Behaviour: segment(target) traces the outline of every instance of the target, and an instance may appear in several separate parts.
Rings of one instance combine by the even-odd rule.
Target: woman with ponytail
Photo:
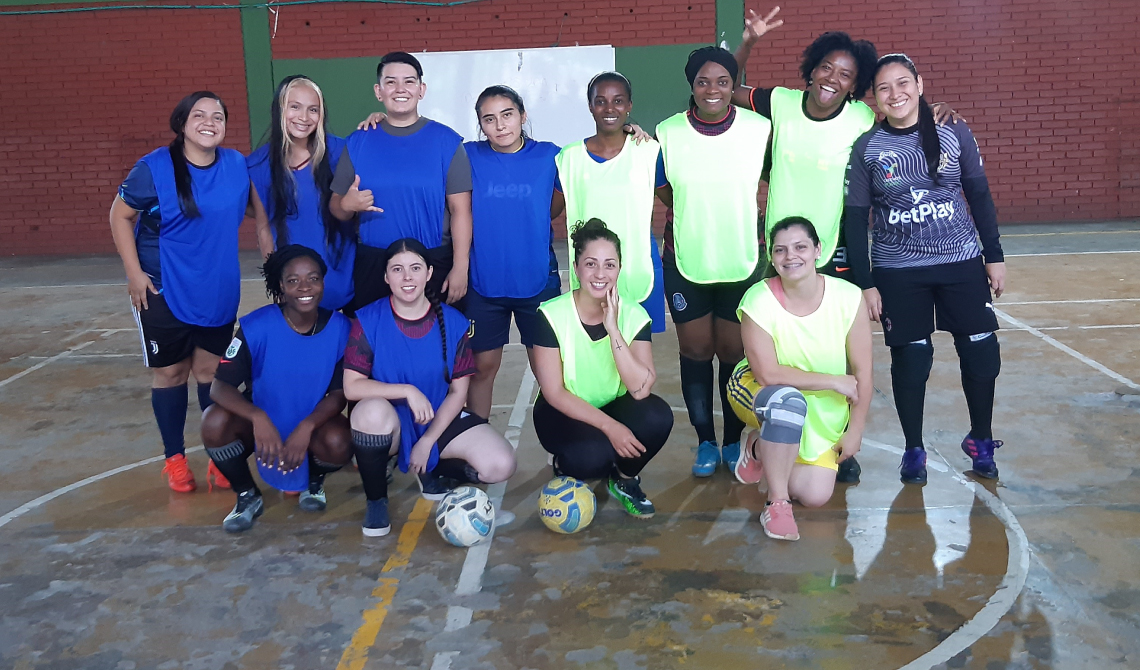
[[[423,497],[438,501],[457,483],[478,484],[505,481],[515,470],[515,455],[509,443],[480,416],[464,410],[470,379],[476,369],[468,338],[469,322],[458,310],[441,303],[440,296],[427,289],[433,272],[427,247],[412,237],[394,241],[384,252],[387,259],[385,276],[391,295],[357,310],[345,355],[344,390],[348,400],[358,401],[350,416],[354,452],[368,503],[362,530],[367,537],[383,536],[389,532],[387,464],[391,455],[397,455],[400,470],[415,472]]]
[[[877,104],[886,120],[856,141],[849,164],[845,222],[853,279],[862,289],[870,318],[881,323],[891,353],[893,394],[906,442],[900,471],[904,483],[925,483],[927,475],[922,432],[925,390],[933,358],[932,334],[936,327],[953,335],[971,427],[961,445],[978,476],[996,479],[998,472],[992,454],[1003,442],[993,439],[991,426],[996,379],[1001,367],[993,298],[1002,296],[1005,286],[1005,268],[995,209],[976,140],[964,122],[940,127],[923,95],[924,82],[912,60],[901,53],[879,58],[872,82]],[[869,265],[865,229],[869,217],[873,223]]]
[[[328,269],[321,307],[341,310],[354,296],[352,279],[356,249],[351,222],[338,221],[328,210],[333,175],[344,146],[344,139],[327,132],[327,110],[321,89],[309,78],[299,75],[284,78],[277,88],[272,102],[269,140],[246,159],[252,182],[265,206],[270,224],[267,235],[258,236],[262,252],[266,256],[276,248],[297,244],[318,250]]]
[[[188,403],[188,377],[193,374],[202,411],[210,405],[210,388],[218,363],[232,337],[240,296],[240,270],[238,260],[238,229],[246,215],[256,219],[259,231],[268,226],[266,215],[251,184],[244,157],[238,151],[220,147],[226,135],[227,111],[220,97],[208,91],[199,91],[182,99],[171,114],[170,127],[176,136],[168,147],[159,148],[139,160],[121,185],[110,209],[110,223],[115,246],[124,264],[132,307],[141,335],[145,365],[152,369],[152,405],[164,445],[166,462],[163,472],[172,491],[192,492],[197,484],[185,460],[183,434]],[[219,485],[229,486],[210,464]]]

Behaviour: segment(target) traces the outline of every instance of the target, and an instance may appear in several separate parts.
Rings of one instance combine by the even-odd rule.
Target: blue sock
[[[185,452],[184,431],[188,406],[188,387],[186,383],[179,386],[166,388],[152,388],[152,406],[164,446],[165,457],[169,458]]]
[[[197,391],[198,401],[201,411],[205,411],[213,402],[210,396],[210,392],[211,384],[207,384],[197,383]]]

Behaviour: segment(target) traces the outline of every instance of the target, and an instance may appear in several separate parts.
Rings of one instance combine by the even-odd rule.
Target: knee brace
[[[929,337],[924,339],[899,346],[890,347],[892,361],[891,366],[892,379],[896,384],[900,382],[907,384],[925,384],[928,379],[932,366],[934,351],[932,342]]]
[[[960,361],[960,367],[962,375],[970,378],[983,380],[994,379],[999,375],[1001,366],[1000,353],[1000,348],[996,334],[991,332],[974,335],[954,335],[954,342]]]
[[[806,420],[807,410],[806,399],[799,390],[789,386],[777,385],[763,388],[754,398],[753,409],[760,423],[760,438],[765,441],[783,444],[799,444]]]

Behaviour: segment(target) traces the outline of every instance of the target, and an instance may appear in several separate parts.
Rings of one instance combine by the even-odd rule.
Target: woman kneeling
[[[774,225],[769,243],[772,265],[777,275],[753,286],[743,298],[739,309],[746,359],[736,368],[729,386],[730,403],[735,413],[753,429],[735,469],[736,479],[748,485],[767,479],[769,498],[760,519],[766,534],[774,539],[797,540],[799,536],[790,502],[792,498],[809,507],[821,506],[831,499],[839,463],[858,453],[872,393],[871,332],[860,289],[850,283],[817,273],[816,265],[821,253],[820,241],[811,222],[800,217],[790,217]]]

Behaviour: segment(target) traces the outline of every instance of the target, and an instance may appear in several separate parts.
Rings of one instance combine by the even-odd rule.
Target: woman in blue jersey
[[[357,311],[345,357],[344,386],[346,398],[358,402],[351,413],[352,436],[356,459],[368,503],[362,530],[365,536],[384,536],[390,531],[386,468],[390,455],[398,454],[399,469],[416,473],[423,497],[432,500],[441,499],[449,489],[449,481],[478,484],[505,481],[516,469],[512,446],[480,416],[464,410],[471,376],[476,371],[468,337],[469,321],[457,310],[440,302],[440,297],[428,288],[432,273],[428,249],[414,238],[403,238],[384,250],[387,260],[385,278],[392,294]]]
[[[874,75],[875,101],[886,119],[855,142],[850,161],[845,218],[853,279],[863,289],[870,317],[881,322],[891,354],[893,395],[906,442],[900,470],[904,483],[925,483],[927,475],[922,433],[925,391],[933,359],[932,333],[936,328],[953,334],[971,426],[961,445],[978,476],[992,478],[999,476],[992,453],[1003,444],[992,437],[992,415],[996,379],[1001,369],[993,296],[1001,297],[1005,286],[1005,269],[996,212],[976,140],[965,123],[938,127],[923,94],[924,83],[912,60],[901,53],[881,57]],[[872,222],[871,269],[863,232],[869,217]]]
[[[327,506],[323,484],[326,474],[339,469],[352,458],[351,431],[342,411],[347,404],[342,389],[342,362],[350,328],[347,317],[321,306],[327,267],[318,252],[301,245],[287,245],[270,254],[263,265],[267,293],[273,303],[240,318],[240,325],[221,362],[212,385],[211,396],[215,403],[203,415],[201,429],[203,443],[213,463],[227,478],[238,499],[236,505],[222,523],[225,530],[236,533],[249,529],[263,510],[262,499],[248,465],[248,457],[256,452],[259,473],[266,483],[285,492],[300,492],[299,506],[306,511],[321,511]]]
[[[332,177],[344,146],[344,140],[327,132],[327,110],[321,89],[307,77],[295,75],[283,79],[276,90],[272,104],[269,141],[246,158],[250,176],[269,218],[269,237],[259,230],[259,244],[266,255],[274,249],[291,244],[300,244],[319,251],[328,268],[324,283],[323,308],[342,309],[353,297],[352,273],[355,256],[354,230],[349,222],[341,222],[328,213]]]
[[[559,146],[529,138],[523,128],[527,118],[523,99],[508,86],[493,86],[484,90],[476,100],[475,111],[485,140],[464,144],[472,172],[473,239],[470,264],[470,280],[465,313],[472,322],[471,344],[477,369],[469,384],[467,409],[483,417],[490,417],[492,392],[513,316],[523,343],[530,357],[538,305],[560,293],[560,279],[552,245],[550,205],[556,174],[555,159]]]
[[[238,260],[238,229],[247,213],[258,221],[259,229],[269,224],[250,181],[244,157],[235,150],[222,148],[228,115],[222,100],[209,91],[199,91],[182,99],[171,114],[170,127],[176,138],[169,144],[140,158],[121,186],[109,212],[114,243],[126,270],[129,294],[141,337],[146,365],[153,370],[151,402],[164,445],[166,463],[163,472],[172,491],[192,492],[197,485],[186,461],[183,435],[188,404],[188,378],[192,373],[196,381],[199,404],[204,411],[210,404],[209,389],[219,360],[231,339],[240,296],[240,270]]]

